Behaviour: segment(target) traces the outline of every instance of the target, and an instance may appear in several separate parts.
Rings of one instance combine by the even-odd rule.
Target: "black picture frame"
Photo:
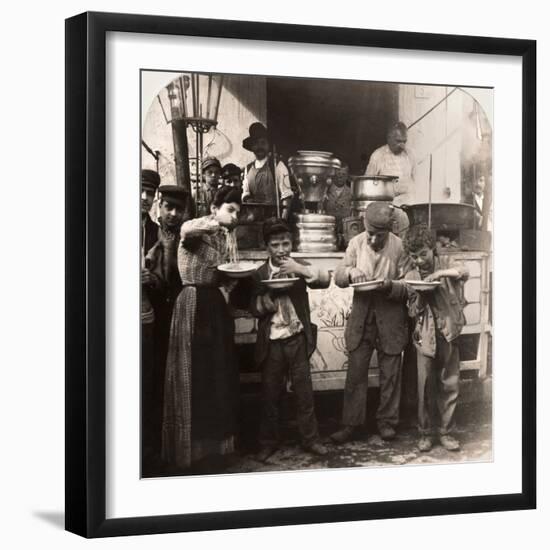
[[[66,401],[66,530],[87,537],[98,537],[331,522],[528,509],[536,507],[536,283],[536,41],[528,40],[280,24],[107,13],[84,13],[66,20]],[[106,35],[109,31],[340,45],[517,56],[522,60],[523,119],[522,123],[523,275],[522,348],[522,489],[520,493],[468,497],[301,507],[106,519],[105,455],[106,351],[105,257],[106,245],[106,157],[105,153]]]

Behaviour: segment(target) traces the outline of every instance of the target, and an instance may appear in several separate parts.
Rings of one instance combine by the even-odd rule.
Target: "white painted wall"
[[[459,90],[453,93],[423,119],[409,130],[408,145],[415,155],[417,162],[414,203],[425,203],[430,199],[430,154],[432,157],[431,202],[462,202],[461,187],[461,155],[471,156],[478,150],[480,143],[468,117],[474,108],[474,100],[481,102],[479,106],[488,112],[487,118],[492,121],[492,90],[475,90],[464,88],[468,93],[475,92],[475,99]],[[407,126],[413,123],[451,92],[453,87],[410,85],[400,85],[399,94],[399,117]]]

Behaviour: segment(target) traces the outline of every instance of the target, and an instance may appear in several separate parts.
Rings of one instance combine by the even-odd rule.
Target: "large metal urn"
[[[336,175],[338,170],[341,166],[341,162],[331,152],[299,150],[297,155],[289,158],[288,163],[291,172],[299,189],[301,200],[308,203],[319,203],[324,197],[328,187]]]
[[[308,213],[323,210],[322,202],[326,195],[327,190],[341,167],[341,163],[331,152],[301,150],[288,161],[289,167],[299,191],[300,198],[306,211],[296,215],[296,226],[297,232],[295,246],[296,250],[300,252],[319,253],[336,251],[338,249],[336,231],[336,218],[332,216],[316,213]]]
[[[338,250],[335,228],[335,216],[316,214],[297,214],[296,219],[297,235],[295,244],[297,252],[308,252],[312,253],[323,252],[332,252]]]

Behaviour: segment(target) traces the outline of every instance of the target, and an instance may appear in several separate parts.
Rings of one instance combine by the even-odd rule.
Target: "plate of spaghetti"
[[[284,278],[280,277],[282,278],[265,279],[260,282],[265,285],[272,289],[279,290],[288,288],[294,285],[300,279],[297,277],[292,277]]]
[[[233,278],[243,278],[249,276],[257,270],[258,267],[259,266],[251,262],[244,262],[241,261],[237,262],[231,262],[223,264],[218,266],[218,270]]]

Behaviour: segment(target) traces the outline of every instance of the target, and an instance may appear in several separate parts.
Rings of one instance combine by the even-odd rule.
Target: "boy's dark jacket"
[[[257,339],[255,350],[255,359],[257,364],[261,364],[268,356],[270,342],[270,338],[269,340],[272,312],[264,315],[257,309],[256,300],[257,296],[262,295],[268,292],[268,288],[260,282],[261,280],[269,278],[269,269],[268,260],[254,273],[254,287],[252,292],[252,296],[250,310],[253,315],[259,318],[258,326]],[[308,358],[316,348],[317,328],[315,324],[311,323],[309,302],[306,282],[301,278],[295,284],[286,291],[304,328],[304,333],[306,340]],[[329,281],[321,281],[310,284],[310,288],[327,288],[329,285]],[[308,265],[307,263],[296,260],[303,265]]]

